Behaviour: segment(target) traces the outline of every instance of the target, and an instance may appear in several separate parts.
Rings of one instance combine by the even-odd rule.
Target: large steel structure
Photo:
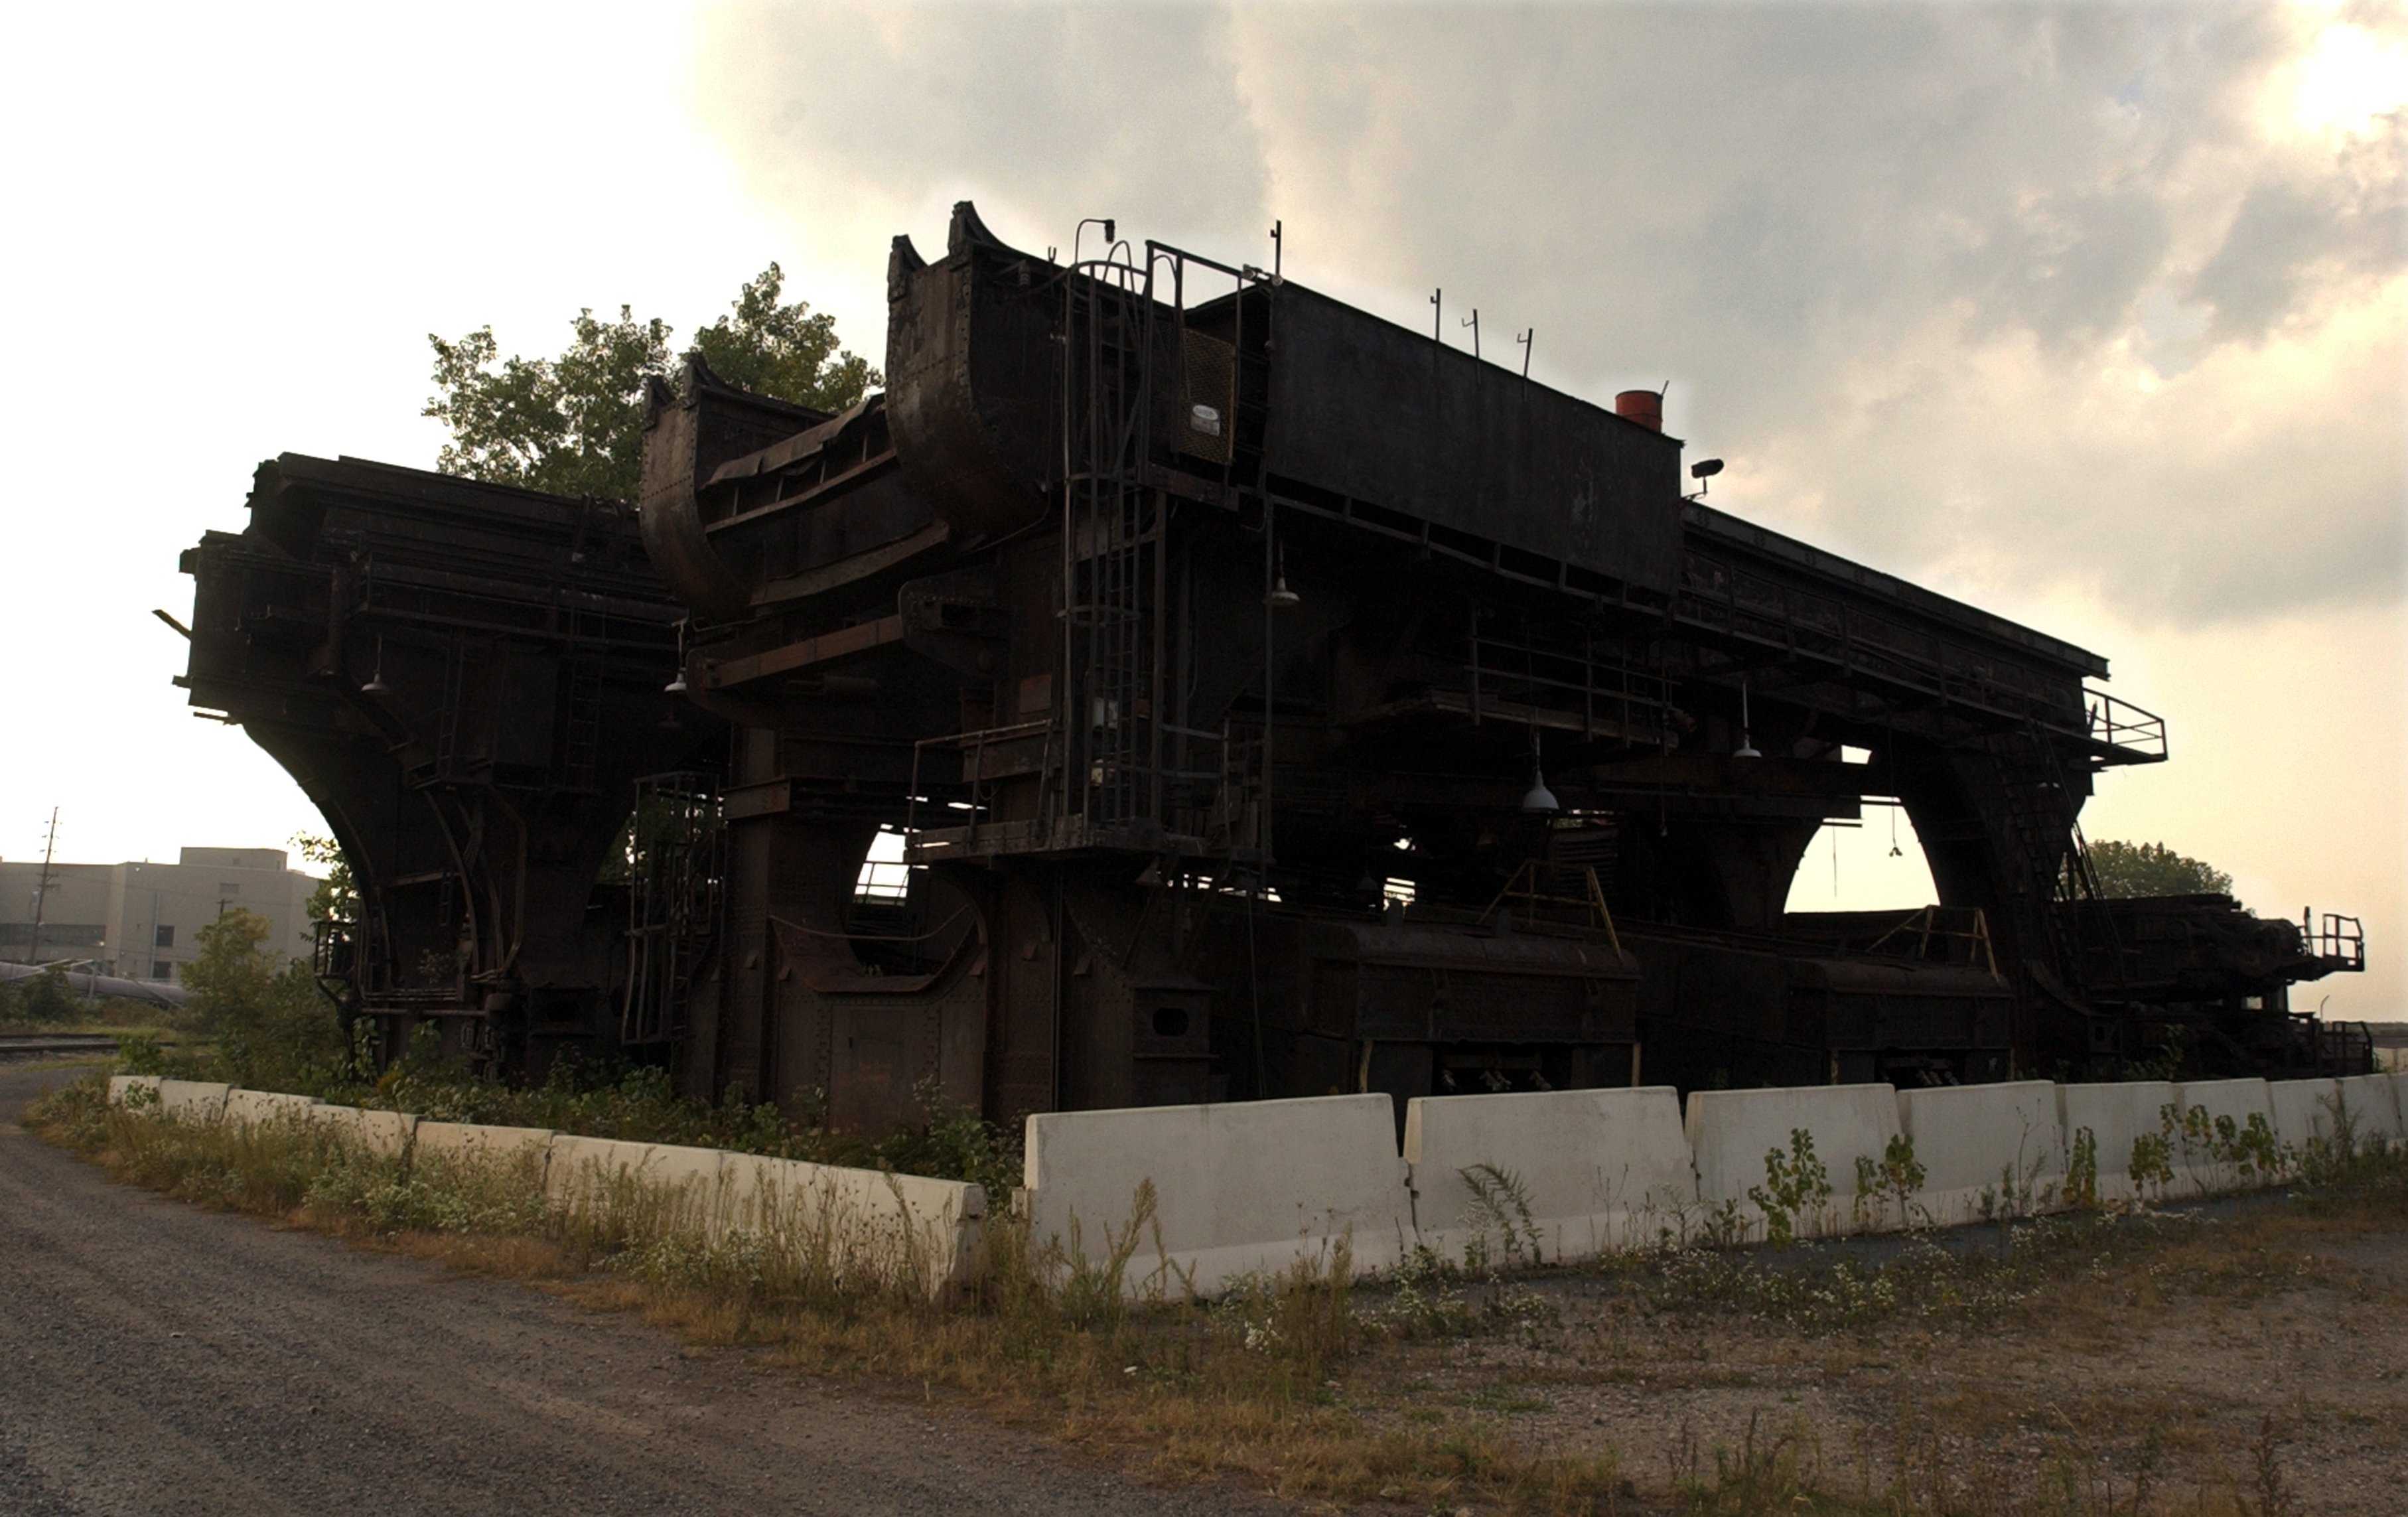
[[[631,509],[367,463],[286,454],[259,465],[242,534],[209,533],[182,560],[196,584],[187,686],[194,706],[240,726],[292,774],[321,810],[350,864],[361,901],[357,920],[322,929],[318,969],[347,1018],[370,1017],[390,1053],[422,1022],[439,1028],[448,1047],[500,1073],[540,1073],[557,1052],[622,1042],[626,861],[613,856],[638,780],[700,752],[714,762],[724,739],[717,720],[662,696],[677,666],[676,626],[682,614],[645,562]]]
[[[890,261],[887,390],[834,417],[735,390],[696,362],[647,397],[638,565],[617,509],[290,457],[264,467],[251,532],[201,547],[193,684],[310,784],[373,890],[353,980],[364,1009],[471,1019],[495,1055],[562,1017],[521,1010],[570,986],[595,1039],[658,1051],[696,1095],[744,1090],[867,1127],[913,1118],[934,1092],[1007,1122],[1028,1110],[1369,1090],[2000,1079],[2014,1071],[2100,1075],[2173,1049],[2191,1068],[2344,1067],[2363,1049],[2287,1008],[2287,985],[2364,963],[2354,923],[2258,921],[2223,896],[2107,901],[2090,877],[2077,817],[2098,772],[2166,758],[2164,724],[2102,690],[2100,656],[1684,499],[1682,449],[1643,391],[1603,409],[1268,273],[1150,242],[1063,265],[1006,247],[963,204],[937,262],[898,238]],[[1942,898],[1914,913],[1798,915],[1784,907],[1808,841],[1872,800],[1905,808]],[[404,565],[480,607],[404,626],[358,565]],[[615,835],[629,884],[614,957],[586,892]],[[397,953],[450,931],[457,971],[410,980]],[[316,526],[321,496],[384,516],[344,537]],[[552,554],[511,560],[491,539],[533,530]],[[883,834],[904,857],[867,889],[864,862]],[[399,673],[425,694],[408,707],[365,694]],[[572,539],[597,564],[568,608]]]

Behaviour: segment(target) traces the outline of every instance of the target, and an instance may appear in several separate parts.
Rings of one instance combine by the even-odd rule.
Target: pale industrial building
[[[44,866],[39,859],[0,861],[0,961],[93,964],[103,973],[138,980],[176,980],[196,952],[196,933],[229,908],[243,907],[267,919],[272,928],[266,946],[279,953],[308,955],[314,936],[307,907],[321,880],[289,866],[285,850],[259,848],[184,848],[177,864],[129,861],[111,865],[52,863],[47,891],[40,888]],[[37,947],[34,930],[38,894],[41,921]]]

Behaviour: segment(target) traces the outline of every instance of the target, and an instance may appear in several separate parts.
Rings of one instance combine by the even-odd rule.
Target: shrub
[[[1827,1168],[1815,1153],[1811,1133],[1800,1127],[1792,1130],[1790,1153],[1785,1158],[1778,1149],[1767,1151],[1765,1185],[1749,1189],[1748,1196],[1765,1214],[1768,1238],[1777,1247],[1786,1247],[1797,1238],[1800,1224],[1817,1221],[1833,1194]]]
[[[273,929],[267,919],[246,909],[230,909],[194,935],[199,952],[184,972],[191,1016],[200,1030],[215,1037],[219,1071],[226,1080],[251,1088],[314,1094],[338,1079],[347,1055],[340,1026],[305,962],[286,959],[264,947]]]

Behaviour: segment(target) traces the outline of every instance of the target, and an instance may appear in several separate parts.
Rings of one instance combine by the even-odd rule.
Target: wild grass
[[[2270,1417],[2250,1447],[2245,1469],[2219,1481],[2176,1483],[2160,1467],[2161,1451],[2152,1442],[2128,1470],[2118,1471],[2100,1457],[2061,1450],[2038,1461],[2035,1470],[2008,1472],[1971,1458],[1928,1424],[1907,1426],[1878,1459],[1863,1450],[1832,1461],[1802,1419],[1770,1427],[1753,1418],[1739,1444],[1702,1451],[1686,1428],[1670,1457],[1670,1506],[1677,1517],[1766,1517],[1774,1513],[1802,1513],[1824,1517],[2278,1517],[2298,1510],[2282,1458],[2283,1431]]]
[[[28,1115],[28,1126],[137,1183],[200,1204],[260,1215],[550,1288],[596,1307],[635,1310],[701,1343],[750,1347],[801,1370],[869,1376],[890,1388],[925,1395],[939,1386],[1116,1456],[1149,1449],[1154,1468],[1174,1478],[1231,1477],[1296,1496],[1553,1513],[1605,1510],[1616,1485],[1612,1458],[1541,1458],[1471,1419],[1402,1430],[1371,1426],[1345,1406],[1339,1377],[1364,1344],[1387,1329],[1359,1310],[1352,1258],[1343,1245],[1201,1300],[1176,1276],[1143,1265],[1157,1238],[1143,1189],[1100,1259],[1031,1238],[1026,1224],[996,1208],[983,1230],[984,1266],[966,1291],[932,1297],[925,1263],[907,1235],[800,1193],[762,1200],[728,1226],[694,1192],[619,1174],[548,1194],[537,1156],[384,1155],[299,1116],[253,1124],[180,1123],[111,1105],[98,1073],[53,1094]]]
[[[531,1160],[379,1155],[306,1121],[199,1127],[111,1108],[96,1076],[53,1095],[28,1123],[133,1181],[199,1203],[263,1215],[545,1288],[601,1309],[633,1310],[699,1343],[742,1347],[806,1373],[859,1376],[887,1394],[967,1397],[996,1416],[1176,1479],[1228,1479],[1307,1500],[1455,1511],[1887,1514],[1891,1517],[2109,1517],[2142,1512],[2205,1517],[2292,1510],[2282,1429],[2272,1422],[2230,1481],[2180,1489],[2150,1461],[2069,1441],[2003,1478],[1948,1436],[1901,1417],[1881,1448],[1824,1449],[1805,1424],[1761,1424],[1726,1448],[1584,1449],[1516,1427],[1514,1416],[1546,1403],[1505,1370],[1488,1394],[1391,1414],[1364,1371],[1383,1359],[1451,1360],[1487,1340],[1505,1352],[1559,1324],[1550,1281],[1601,1283],[1706,1338],[1756,1322],[1815,1338],[1907,1326],[1936,1335],[1987,1333],[2084,1311],[2145,1320],[2186,1292],[2247,1300],[2298,1284],[2300,1254],[2285,1226],[2396,1228],[2408,1213],[2408,1160],[2342,1144],[2305,1166],[2292,1196],[2241,1213],[2071,1214],[1866,1249],[1801,1242],[1784,1250],[1660,1249],[1570,1269],[1521,1270],[1511,1246],[1471,1267],[1418,1253],[1383,1281],[1359,1281],[1343,1246],[1202,1301],[1156,1264],[1151,1195],[1141,1189],[1096,1252],[1039,1242],[1000,1205],[986,1218],[983,1267],[968,1289],[933,1299],[914,1238],[798,1193],[771,1197],[734,1220],[693,1192],[618,1175],[550,1195]],[[1498,1233],[1522,1225],[1510,1175],[1484,1175]]]

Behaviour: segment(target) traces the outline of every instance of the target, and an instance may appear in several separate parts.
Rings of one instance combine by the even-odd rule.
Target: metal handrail
[[[2301,927],[2303,947],[2315,958],[2333,963],[2341,972],[2363,972],[2365,966],[2365,947],[2362,922],[2357,917],[2327,912],[2320,917],[2312,908],[2303,909]]]
[[[2163,718],[2104,691],[2085,687],[2086,730],[2092,739],[2112,748],[2162,761],[2169,753],[2166,724]]]

